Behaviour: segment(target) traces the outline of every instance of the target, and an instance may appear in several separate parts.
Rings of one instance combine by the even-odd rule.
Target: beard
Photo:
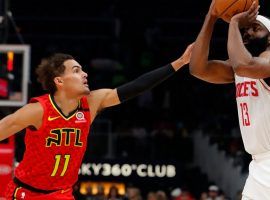
[[[268,45],[269,45],[268,42],[268,35],[267,35],[264,37],[260,38],[248,39],[246,44],[245,45],[245,46],[247,49],[252,55],[253,56],[258,56],[267,49]]]

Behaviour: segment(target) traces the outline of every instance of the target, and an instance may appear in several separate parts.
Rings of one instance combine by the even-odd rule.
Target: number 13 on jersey
[[[240,103],[240,106],[242,118],[242,122],[243,126],[250,126],[250,120],[248,107],[247,103]]]

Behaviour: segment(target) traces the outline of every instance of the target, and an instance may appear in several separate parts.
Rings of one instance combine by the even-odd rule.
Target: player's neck
[[[67,115],[71,112],[75,110],[78,106],[79,99],[78,98],[78,97],[76,98],[65,95],[64,93],[56,92],[53,96],[54,100],[57,105],[65,115]]]

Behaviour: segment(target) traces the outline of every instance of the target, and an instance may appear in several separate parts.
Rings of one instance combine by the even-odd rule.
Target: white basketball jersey
[[[264,153],[270,150],[270,88],[263,79],[253,79],[244,77],[240,77],[235,74],[236,96],[238,111],[239,122],[244,145],[247,152],[253,155]]]

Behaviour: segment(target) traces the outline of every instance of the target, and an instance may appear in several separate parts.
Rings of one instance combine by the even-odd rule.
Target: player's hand
[[[215,6],[216,0],[212,0],[211,4],[209,8],[209,12],[208,13],[213,17],[217,18],[220,16],[218,14]]]
[[[256,5],[256,2],[254,1],[249,9],[249,10],[246,11],[235,15],[235,16],[232,17],[231,22],[237,22],[240,29],[246,27],[255,22],[258,15],[260,6]]]
[[[191,56],[194,43],[191,44],[187,47],[185,51],[180,58],[179,58],[171,63],[171,64],[175,71],[179,70],[182,67],[190,62],[190,60]]]
[[[189,63],[190,61],[191,56],[194,44],[193,42],[192,44],[188,45],[188,46],[185,51],[180,58],[185,65]]]

